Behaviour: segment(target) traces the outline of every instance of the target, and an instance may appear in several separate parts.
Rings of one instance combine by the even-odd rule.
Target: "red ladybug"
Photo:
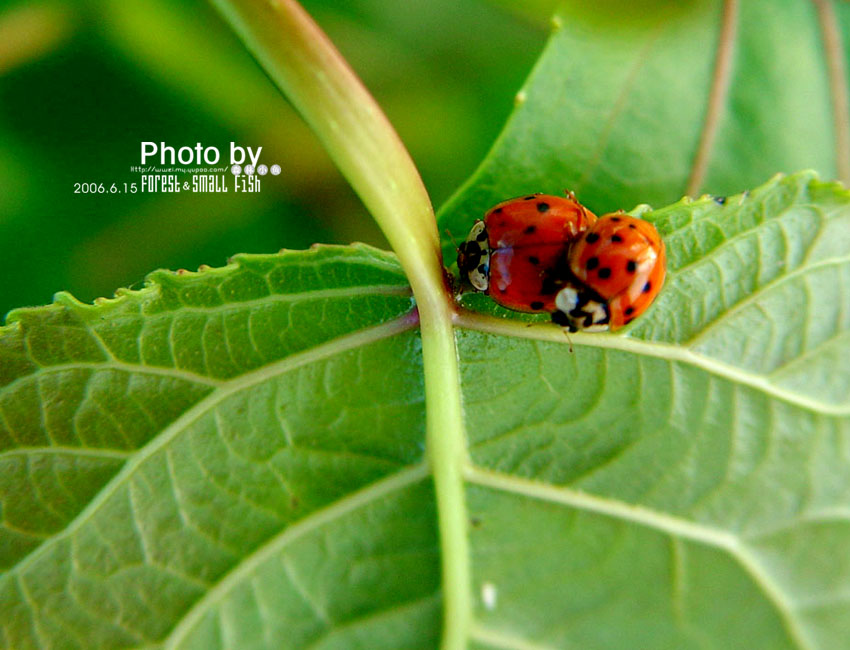
[[[654,226],[649,222],[620,213],[603,215],[582,236],[572,243],[569,254],[569,267],[576,281],[565,284],[556,297],[556,307],[552,316],[552,320],[574,332],[580,330],[590,331],[615,330],[629,323],[648,308],[662,287],[666,272],[666,260],[664,243]]]
[[[567,198],[537,193],[499,203],[487,212],[484,219],[475,222],[466,240],[458,249],[457,263],[462,278],[468,281],[476,290],[487,293],[500,305],[513,310],[527,312],[552,312],[556,309],[555,300],[560,289],[564,287],[570,276],[567,259],[570,244],[596,222],[596,216],[576,201],[573,193],[567,193]]]

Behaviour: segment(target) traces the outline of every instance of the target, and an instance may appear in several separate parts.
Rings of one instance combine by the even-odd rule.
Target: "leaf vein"
[[[178,647],[208,610],[216,605],[227,596],[231,589],[237,586],[264,562],[292,542],[343,516],[371,503],[380,498],[425,479],[431,472],[426,462],[418,465],[411,466],[355,492],[308,515],[303,519],[285,528],[252,553],[244,558],[195,604],[191,608],[174,627],[168,637],[162,644],[163,650],[171,650]]]
[[[691,350],[667,343],[638,339],[620,335],[578,333],[572,335],[573,344],[628,352],[692,366],[734,383],[738,383],[795,406],[819,414],[840,417],[850,416],[850,403],[832,403],[820,401],[777,386],[768,381],[765,377],[714,359]],[[527,323],[497,318],[471,312],[462,312],[457,315],[456,324],[460,327],[485,333],[563,344],[564,338],[560,328],[545,324],[528,327]]]
[[[804,626],[796,617],[791,602],[751,551],[732,533],[641,506],[560,486],[550,485],[495,472],[469,465],[464,473],[466,479],[477,485],[554,503],[632,523],[678,538],[706,545],[727,552],[751,578],[770,602],[781,620],[791,641],[801,649],[814,649],[814,645],[808,640]]]

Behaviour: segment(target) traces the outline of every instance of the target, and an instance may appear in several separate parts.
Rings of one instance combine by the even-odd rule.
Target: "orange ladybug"
[[[477,291],[488,293],[494,301],[509,309],[526,312],[551,312],[555,310],[556,295],[569,279],[568,256],[569,247],[596,222],[596,216],[577,201],[572,193],[568,192],[566,197],[562,197],[537,193],[504,201],[488,210],[483,220],[476,220],[467,238],[458,249],[457,265],[461,275]]]
[[[615,330],[629,323],[648,308],[662,287],[666,272],[666,260],[664,243],[654,226],[649,222],[621,213],[605,214],[570,246],[569,267],[577,282],[569,282],[557,293],[552,320],[573,332]]]

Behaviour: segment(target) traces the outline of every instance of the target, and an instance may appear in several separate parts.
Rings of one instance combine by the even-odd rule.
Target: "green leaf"
[[[592,3],[566,0],[556,15],[554,32],[543,55],[519,94],[513,115],[479,169],[442,211],[440,224],[463,237],[470,220],[498,201],[532,192],[561,193],[565,188],[575,191],[582,202],[600,213],[647,203],[664,206],[687,194],[694,196],[706,192],[723,196],[751,188],[776,173],[813,167],[825,178],[839,177],[850,183],[850,118],[846,54],[850,36],[850,5],[841,2],[784,0],[769,3],[750,0],[703,0],[680,2],[606,0]]]
[[[145,289],[87,307],[62,294],[53,306],[15,311],[0,333],[0,561],[0,648],[434,648],[440,641],[442,556],[459,550],[439,543],[444,516],[463,516],[470,546],[474,617],[470,648],[839,648],[850,635],[850,561],[850,389],[850,192],[803,172],[725,200],[689,200],[643,215],[660,229],[670,253],[668,279],[654,306],[620,334],[573,335],[573,353],[559,328],[462,310],[456,321],[466,449],[463,465],[467,512],[438,512],[431,477],[440,455],[425,461],[425,402],[418,320],[405,278],[393,256],[361,245],[237,258],[226,268],[190,273],[154,272]]]
[[[89,308],[61,295],[53,307],[15,311],[2,331],[0,407],[0,501],[2,505],[0,601],[2,647],[120,647],[177,641],[204,648],[219,599],[245,589],[257,608],[269,607],[290,641],[326,635],[344,645],[374,624],[368,617],[380,616],[381,635],[402,639],[410,622],[428,622],[422,639],[434,637],[438,567],[430,489],[422,460],[424,427],[420,348],[409,289],[394,256],[363,246],[347,248],[324,247],[272,256],[238,256],[229,267],[182,274],[155,272],[144,289]],[[386,565],[406,569],[404,581],[386,579]],[[251,627],[233,631],[240,638],[262,630]]]
[[[574,335],[575,354],[568,353],[560,331],[479,315],[463,316],[459,344],[472,469],[467,472],[475,585],[494,585],[498,607],[478,606],[476,635],[485,647],[624,647],[821,648],[844,647],[850,630],[846,596],[850,574],[844,551],[850,544],[850,363],[850,195],[805,173],[776,179],[753,192],[728,198],[724,206],[711,199],[688,200],[643,216],[657,226],[668,246],[669,270],[665,287],[654,305],[622,335]]]

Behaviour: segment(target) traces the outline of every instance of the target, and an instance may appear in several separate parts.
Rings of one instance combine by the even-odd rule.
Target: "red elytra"
[[[556,298],[556,308],[552,320],[572,330],[615,330],[627,324],[647,310],[661,289],[666,275],[666,259],[664,243],[654,226],[649,222],[621,213],[602,215],[590,229],[572,243],[569,255],[570,269],[577,282],[567,284]]]
[[[570,244],[575,241],[596,222],[596,216],[575,200],[572,192],[563,197],[537,193],[503,201],[487,211],[483,220],[476,221],[466,240],[458,249],[458,267],[461,274],[476,290],[487,293],[500,305],[513,310],[527,312],[551,312],[555,310],[555,300],[559,291],[569,280],[568,255]]]

